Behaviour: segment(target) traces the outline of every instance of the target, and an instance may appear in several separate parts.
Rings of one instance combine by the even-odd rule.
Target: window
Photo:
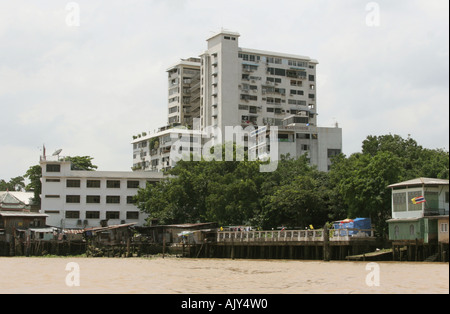
[[[257,65],[253,65],[243,64],[243,70],[249,72],[257,71],[258,70],[258,66]]]
[[[296,133],[296,138],[299,139],[310,139],[310,134],[304,133]]]
[[[426,207],[428,207],[430,209],[439,209],[439,196],[438,192],[425,192],[425,194],[424,196],[426,200]]]
[[[120,204],[120,196],[106,196],[106,203],[109,204]]]
[[[49,172],[60,172],[60,165],[58,164],[47,164],[46,167],[46,171]]]
[[[291,66],[306,67],[308,66],[308,62],[304,61],[290,60],[288,60],[288,65]]]
[[[257,101],[257,96],[249,95],[245,94],[241,94],[240,100],[241,99],[247,101],[251,100],[253,101]]]
[[[100,212],[98,211],[86,211],[86,219],[99,219],[100,217]]]
[[[60,198],[60,195],[45,195],[45,198]]]
[[[447,203],[448,205],[449,201],[449,192],[445,192],[445,203]]]
[[[282,76],[286,76],[286,71],[285,69],[275,68],[270,68],[270,66],[267,70],[267,72],[271,74],[272,75]]]
[[[66,182],[66,187],[70,187],[79,188],[80,186],[80,180],[74,180],[68,179]]]
[[[100,180],[87,180],[87,188],[100,188],[101,185]]]
[[[127,204],[134,204],[136,203],[133,196],[127,196]]]
[[[107,188],[120,188],[120,180],[107,180]]]
[[[267,77],[267,82],[280,83],[282,83],[282,79],[281,78],[277,78]]]
[[[66,195],[66,203],[80,203],[80,196],[78,195]]]
[[[120,219],[120,212],[116,211],[107,211],[106,214],[106,219]]]
[[[393,199],[393,211],[395,212],[399,212],[406,211],[406,192],[402,192],[400,193],[393,193],[392,197]]]
[[[302,81],[291,80],[290,83],[291,86],[295,86],[302,87]]]
[[[270,63],[278,64],[282,64],[282,60],[281,58],[267,57],[267,62]]]
[[[79,219],[80,217],[80,212],[78,211],[66,211],[65,216],[65,218],[70,219]]]
[[[47,214],[58,214],[61,212],[58,210],[45,210],[44,213]]]
[[[394,234],[395,238],[398,238],[399,237],[400,229],[399,231],[399,226],[397,225],[395,225],[394,230]]]
[[[56,182],[60,182],[60,179],[46,179],[46,182],[54,182],[52,183]]]
[[[307,75],[305,71],[299,70],[293,70],[291,69],[286,71],[286,76],[288,77],[295,78],[299,78],[306,79],[306,75]]]
[[[408,192],[408,211],[421,211],[422,209],[422,204],[413,204],[412,201],[413,198],[422,196],[422,192],[420,191],[415,191],[411,192]]]
[[[135,211],[131,212],[130,211],[126,213],[126,219],[130,219],[135,220],[139,219],[139,212]]]
[[[260,60],[260,56],[254,55],[252,55],[240,53],[239,52],[238,57],[244,60],[245,61],[259,62]]]
[[[129,180],[131,181],[127,181],[127,188],[139,188],[139,181]]]
[[[441,223],[440,226],[440,232],[447,233],[448,231],[448,223]]]
[[[328,158],[336,156],[340,154],[341,152],[341,150],[339,149],[328,149]]]
[[[86,203],[91,204],[99,204],[100,202],[100,196],[96,195],[90,195],[86,196]]]
[[[302,100],[288,99],[288,104],[293,105],[297,105],[306,106],[306,101]]]
[[[290,94],[295,95],[304,95],[304,91],[300,90],[290,90]]]
[[[410,228],[410,235],[413,236],[415,235],[415,228],[413,224],[411,224],[409,230]]]

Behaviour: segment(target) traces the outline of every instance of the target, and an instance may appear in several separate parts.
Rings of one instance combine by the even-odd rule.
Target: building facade
[[[448,226],[449,204],[449,180],[436,179],[432,178],[418,178],[413,180],[393,184],[388,187],[392,189],[392,219],[388,220],[389,230],[389,238],[393,243],[394,246],[399,246],[406,245],[414,247],[416,257],[419,253],[420,247],[424,245],[431,248],[430,252],[441,243],[447,242],[447,255],[448,253]],[[443,254],[442,246],[439,246],[439,255]]]
[[[193,129],[193,119],[200,115],[200,58],[188,58],[177,63],[167,69],[168,77],[168,125],[173,126],[182,125],[189,129]]]
[[[149,145],[151,141],[162,142],[163,130],[178,125],[192,131],[192,142],[201,134],[201,146],[212,140],[212,145],[219,145],[227,142],[226,127],[246,129],[265,127],[267,131],[268,154],[275,143],[269,143],[269,132],[276,129],[276,143],[278,157],[289,154],[293,159],[307,153],[311,163],[317,166],[320,171],[328,171],[333,156],[342,152],[342,129],[337,126],[327,128],[318,126],[317,115],[317,81],[316,68],[319,62],[308,57],[239,47],[239,33],[222,31],[207,40],[207,49],[197,58],[183,60],[168,69],[169,79],[169,126],[161,129],[156,133],[133,140],[133,168],[137,170],[156,169],[148,164],[168,161],[160,153],[173,148],[168,146],[150,157],[153,148]],[[245,144],[248,150],[248,133],[244,132]],[[165,167],[155,166],[159,170]]]
[[[153,172],[84,171],[72,170],[71,162],[62,157],[50,157],[42,156],[40,163],[42,170],[41,213],[48,215],[47,225],[60,228],[72,229],[129,223],[134,223],[144,226],[147,215],[140,212],[133,202],[133,198],[139,188],[144,188],[147,183],[153,184],[163,179],[163,173]]]

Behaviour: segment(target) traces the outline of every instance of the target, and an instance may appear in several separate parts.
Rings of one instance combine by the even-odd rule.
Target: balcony
[[[449,210],[444,208],[425,208],[424,211],[424,216],[434,216],[445,215],[449,215]]]

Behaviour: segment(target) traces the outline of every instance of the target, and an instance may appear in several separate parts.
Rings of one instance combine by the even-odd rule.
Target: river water
[[[0,258],[0,294],[7,294],[136,294],[314,294],[346,294],[350,293],[361,294],[400,294],[420,294],[424,293],[439,294],[449,294],[449,263],[380,262],[373,264],[362,262],[335,261],[327,262],[317,261],[214,259],[148,258],[30,258],[17,258]]]

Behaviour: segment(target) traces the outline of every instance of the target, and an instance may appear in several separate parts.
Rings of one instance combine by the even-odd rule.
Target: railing
[[[296,230],[274,231],[221,231],[217,233],[217,242],[221,243],[230,242],[266,243],[271,242],[320,242],[324,241],[323,229],[318,229],[316,230]],[[349,241],[350,239],[374,237],[373,229],[364,230],[358,229],[333,229],[329,231],[329,241]]]
[[[444,208],[426,208],[424,211],[424,215],[427,216],[434,216],[443,215],[447,215],[449,214],[449,210]]]

